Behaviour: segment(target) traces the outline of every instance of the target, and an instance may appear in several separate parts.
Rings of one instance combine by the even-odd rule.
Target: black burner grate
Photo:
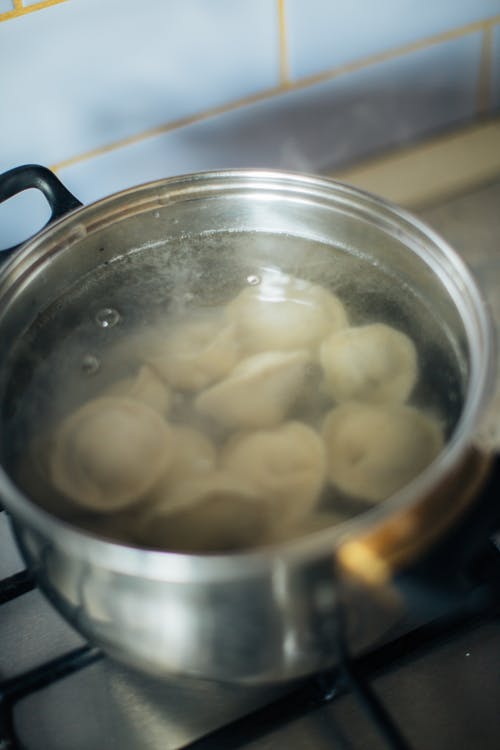
[[[4,604],[34,589],[36,585],[36,583],[32,575],[26,570],[25,570],[0,581],[0,604]]]
[[[500,553],[492,543],[488,543],[483,555],[476,560],[476,572],[479,583],[447,614],[375,649],[355,658],[351,657],[345,644],[339,643],[339,666],[302,682],[283,697],[190,743],[184,750],[236,750],[281,728],[293,721],[316,711],[348,692],[354,695],[389,750],[410,750],[411,746],[402,734],[390,714],[378,698],[370,684],[373,679],[390,670],[401,666],[459,634],[467,632],[481,623],[499,617]],[[85,645],[22,674],[0,683],[0,750],[24,750],[16,734],[14,716],[15,707],[23,698],[91,665],[104,657],[101,651],[89,645]],[[6,603],[32,590],[37,585],[27,570],[0,581],[0,604]]]

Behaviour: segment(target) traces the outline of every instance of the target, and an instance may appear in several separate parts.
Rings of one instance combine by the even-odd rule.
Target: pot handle
[[[41,191],[45,197],[51,209],[51,215],[46,226],[67,213],[83,205],[63,184],[53,172],[47,168],[39,165],[30,164],[14,168],[0,175],[0,203],[28,189],[35,188]],[[24,244],[24,243],[0,251],[0,263],[3,261]]]

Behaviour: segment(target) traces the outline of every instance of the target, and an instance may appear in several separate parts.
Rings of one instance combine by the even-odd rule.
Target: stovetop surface
[[[172,750],[182,747],[196,738],[291,691],[293,686],[265,691],[199,681],[177,680],[159,684],[103,659],[21,701],[15,711],[16,730],[26,750],[88,750],[98,748],[129,750]],[[415,649],[402,660],[387,659],[387,665],[379,665],[371,686],[415,750],[497,750],[500,744],[500,621],[492,615],[453,629],[430,646]],[[472,267],[487,297],[500,331],[500,180],[421,211],[422,217],[448,239]],[[9,677],[84,644],[80,637],[60,619],[36,589],[5,605],[0,609],[0,678]],[[373,724],[352,693],[337,696],[325,706],[249,742],[226,746],[268,750],[289,746],[295,750],[381,750],[387,747],[380,739]],[[0,518],[0,577],[8,576],[22,568],[4,513]],[[332,694],[338,689],[333,681]]]

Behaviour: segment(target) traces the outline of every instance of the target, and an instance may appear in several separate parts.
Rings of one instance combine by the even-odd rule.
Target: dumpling
[[[173,487],[183,481],[195,478],[200,475],[214,471],[216,462],[216,450],[213,442],[200,431],[186,426],[176,425],[172,427],[172,460],[166,472],[159,482],[152,490],[152,496],[158,500],[163,500],[167,502]]]
[[[401,488],[422,471],[439,453],[443,445],[443,432],[437,421],[408,406],[396,404],[383,406],[356,403],[352,402],[341,405],[328,414],[323,424],[323,435],[326,447],[328,476],[332,483],[345,493],[371,501],[383,500]]]
[[[50,460],[53,450],[53,434],[46,432],[32,440],[20,461],[16,471],[16,481],[28,497],[34,498],[52,513],[62,518],[70,518],[74,513],[74,506],[68,506],[67,502],[54,488],[50,474]]]
[[[102,397],[89,402],[68,417],[56,432],[50,462],[50,474],[53,485],[77,505],[87,509],[103,513],[124,508],[134,503],[154,485],[166,471],[172,459],[172,433],[165,421],[152,409],[141,402],[121,397]]]
[[[309,356],[305,350],[294,352],[267,352],[252,356],[242,361],[226,379],[199,394],[195,400],[195,406],[201,413],[212,418],[219,424],[228,428],[246,428],[271,426],[281,422],[298,396],[304,382]]]
[[[347,516],[339,513],[330,512],[318,512],[315,510],[291,523],[283,523],[278,520],[274,521],[269,530],[265,542],[270,544],[287,542],[339,525],[347,520]]]
[[[273,429],[257,431],[232,438],[225,447],[221,456],[221,464],[224,469],[251,485],[268,500],[274,518],[280,525],[288,525],[304,517],[315,505],[325,480],[326,466],[324,445],[319,435],[312,429],[303,423],[291,421]]]
[[[109,396],[122,396],[139,401],[145,404],[161,414],[167,414],[172,398],[172,394],[170,389],[160,377],[149,366],[145,365],[140,368],[137,376],[126,378],[115,383],[107,389],[104,395]]]
[[[169,384],[180,389],[192,391],[203,388],[212,382],[225,376],[237,363],[239,356],[239,347],[236,339],[234,326],[230,325],[220,316],[208,314],[202,318],[194,318],[174,327],[158,341],[158,353],[151,356],[148,361],[152,368]]]
[[[250,354],[271,350],[294,350],[313,347],[327,335],[348,325],[346,312],[340,300],[321,286],[276,271],[266,271],[259,285],[246,288],[227,306],[227,315],[236,325],[237,335],[243,350]]]
[[[269,523],[269,516],[266,502],[247,483],[225,472],[218,471],[179,483],[167,502],[153,506],[143,519],[140,525],[138,540],[142,545],[166,550],[184,552],[220,552],[245,548],[258,544],[265,536]]]
[[[83,511],[79,513],[73,506],[73,517],[68,519],[78,526],[82,527],[93,535],[126,544],[135,544],[136,531],[141,520],[143,504],[141,499],[141,502],[125,508],[124,510],[113,510],[108,513]]]
[[[320,346],[320,361],[324,371],[326,388],[331,396],[339,403],[354,400],[372,403],[404,402],[411,392],[417,379],[417,355],[415,346],[409,337],[397,330],[384,324],[378,323],[341,330],[328,337]]]

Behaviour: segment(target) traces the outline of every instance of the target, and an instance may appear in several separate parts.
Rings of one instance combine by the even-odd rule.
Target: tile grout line
[[[286,83],[228,103],[204,110],[203,112],[180,118],[127,137],[60,161],[50,166],[52,170],[57,171],[119,149],[180,128],[189,125],[204,121],[212,117],[234,111],[248,105],[265,101],[276,95],[304,89],[317,84],[327,82],[344,75],[362,70],[376,64],[399,58],[410,53],[435,46],[443,42],[463,37],[479,31],[485,32],[500,22],[500,14],[484,21],[479,21],[380,53],[313,75],[294,80],[290,78]],[[66,0],[45,0],[49,2],[63,2]]]
[[[23,6],[23,0],[13,0],[14,8],[13,10],[0,13],[0,23],[16,18],[21,17],[29,13],[35,12],[67,1],[69,0],[42,0],[40,2],[27,6]]]
[[[478,32],[482,32],[500,22],[500,14],[485,21],[479,21],[409,43],[393,49],[371,55],[335,68],[326,70],[300,79],[301,86],[308,86],[330,80],[347,73],[357,72],[367,67],[401,57],[405,55],[435,46],[441,43],[470,35]]]
[[[481,48],[481,55],[477,87],[477,109],[478,113],[483,115],[488,113],[491,107],[492,101],[492,78],[493,56],[493,26],[489,26],[484,29]]]
[[[279,51],[280,73],[280,84],[283,86],[288,86],[290,82],[289,55],[288,54],[288,39],[286,13],[286,0],[277,0],[278,12],[279,36]]]
[[[103,146],[97,147],[84,153],[58,162],[51,165],[50,169],[57,172],[59,170],[121,148],[133,145],[149,138],[164,134],[192,124],[204,121],[218,115],[234,111],[248,105],[264,101],[287,90],[281,86],[277,86],[233,102],[204,110],[203,112],[183,117],[127,137]]]

